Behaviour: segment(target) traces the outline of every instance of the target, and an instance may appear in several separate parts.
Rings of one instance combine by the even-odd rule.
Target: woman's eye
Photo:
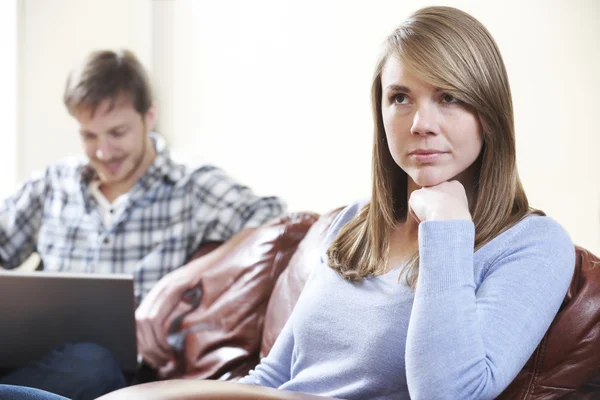
[[[455,103],[459,101],[452,95],[448,93],[446,93],[442,95],[442,101],[445,103]]]
[[[396,104],[406,104],[408,100],[406,95],[404,94],[398,94],[393,97],[393,102]]]

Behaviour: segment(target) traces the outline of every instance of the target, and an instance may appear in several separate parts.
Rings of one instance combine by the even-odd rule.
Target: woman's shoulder
[[[356,217],[365,206],[369,204],[370,200],[369,198],[356,201],[343,208],[335,217],[332,221],[325,237],[325,244],[327,248],[333,241],[337,236],[341,229],[348,223]]]
[[[509,239],[521,241],[536,242],[542,243],[551,246],[558,246],[561,248],[572,248],[573,244],[569,234],[560,224],[551,217],[536,214],[532,214],[525,217],[512,227],[507,230]]]
[[[552,260],[554,265],[569,265],[574,264],[575,254],[575,250],[574,245],[567,231],[556,221],[550,217],[533,214],[525,217],[517,223],[499,235],[480,250],[488,247],[495,258],[503,258],[509,256],[521,256],[527,258],[538,258],[546,260]]]

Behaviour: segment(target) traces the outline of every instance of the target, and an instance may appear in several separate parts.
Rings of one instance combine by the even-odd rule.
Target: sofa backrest
[[[280,274],[287,266],[298,245],[319,215],[312,213],[294,213],[257,228],[246,229],[230,239],[237,242],[233,250],[221,253],[216,259],[211,253],[205,257],[209,262],[201,264],[200,274],[202,298],[198,305],[189,304],[184,298],[170,315],[175,317],[184,316],[179,332],[172,332],[180,337],[182,348],[176,355],[175,363],[157,372],[160,379],[187,378],[232,380],[243,376],[258,363],[264,315],[275,283]],[[206,246],[214,248],[216,244],[208,244],[198,250],[197,255],[206,253]],[[172,326],[171,321],[166,325]]]

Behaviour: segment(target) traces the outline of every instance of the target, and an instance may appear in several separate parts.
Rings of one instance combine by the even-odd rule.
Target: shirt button
[[[109,238],[108,237],[104,239],[103,242],[104,244],[108,244],[109,242]]]
[[[111,214],[114,213],[114,209],[111,208],[109,211]]]

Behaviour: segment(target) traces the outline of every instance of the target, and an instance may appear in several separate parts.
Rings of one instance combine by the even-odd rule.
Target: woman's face
[[[384,126],[390,152],[397,165],[405,171],[412,182],[420,187],[434,186],[449,180],[456,179],[467,185],[473,173],[472,166],[480,154],[482,147],[481,125],[476,114],[453,96],[421,80],[407,71],[396,57],[389,57],[383,68],[381,76],[382,92],[382,113]]]

